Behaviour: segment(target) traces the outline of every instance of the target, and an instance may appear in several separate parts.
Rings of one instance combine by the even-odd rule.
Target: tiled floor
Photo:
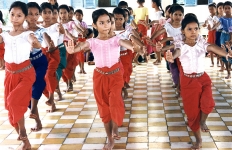
[[[194,140],[193,135],[189,128],[185,125],[186,116],[184,114],[182,100],[175,98],[175,90],[171,88],[172,84],[171,78],[165,67],[164,61],[161,66],[154,66],[151,61],[147,64],[135,67],[131,79],[129,93],[129,98],[125,100],[126,108],[126,112],[123,125],[119,130],[122,137],[115,145],[114,149],[147,150],[189,150]],[[34,126],[34,120],[28,118],[28,111],[26,115],[26,126],[33,149],[46,150],[77,150],[86,149],[90,150],[97,149],[101,149],[106,141],[106,136],[103,125],[99,116],[94,98],[92,87],[92,74],[94,66],[86,66],[87,75],[77,75],[77,81],[74,86],[75,92],[63,94],[64,100],[56,102],[57,111],[53,113],[46,113],[47,106],[44,104],[45,100],[44,96],[40,101],[39,106],[40,115],[42,119],[43,129],[38,132],[30,132],[30,128]],[[216,103],[216,107],[210,115],[207,121],[207,125],[212,130],[208,133],[203,133],[203,146],[202,150],[232,150],[232,84],[231,80],[224,80],[225,73],[218,73],[218,67],[210,68],[210,61],[208,57],[206,60],[206,69],[212,80],[213,86],[213,95]],[[3,97],[3,86],[4,72],[0,70],[0,150],[15,149],[22,143],[16,140],[17,134],[10,125],[7,119],[7,112],[4,108]],[[60,87],[65,90],[65,85],[63,82]]]

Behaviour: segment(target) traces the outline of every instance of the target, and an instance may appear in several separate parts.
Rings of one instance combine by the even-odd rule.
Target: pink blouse
[[[209,45],[206,41],[206,40],[202,38],[200,40],[198,37],[197,43],[193,46],[192,47],[184,43],[184,41],[174,41],[175,49],[178,48],[180,49],[180,53],[181,53],[179,57],[181,64],[183,68],[183,72],[188,74],[197,73],[201,73],[205,71],[205,65],[204,67],[205,61],[205,54],[207,51],[207,46]]]
[[[90,48],[94,56],[95,63],[96,67],[101,68],[106,67],[110,68],[111,67],[115,64],[119,62],[120,54],[120,44],[119,46],[120,37],[116,36],[113,37],[107,40],[102,40],[95,38],[88,39],[87,42],[89,42],[90,46]]]
[[[63,24],[64,29],[67,29],[72,35],[74,31],[75,22],[74,21],[70,21],[67,23]],[[67,40],[71,40],[65,35],[64,36],[64,40],[69,41]]]

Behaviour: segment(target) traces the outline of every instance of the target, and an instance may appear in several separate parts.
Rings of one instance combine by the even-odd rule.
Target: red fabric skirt
[[[3,47],[5,46],[4,42],[0,44],[0,59],[4,59],[5,48]]]
[[[42,51],[43,53],[46,57],[48,61],[48,66],[45,77],[46,86],[43,93],[46,97],[49,97],[49,93],[54,93],[55,90],[58,84],[57,76],[56,75],[56,71],[60,62],[60,56],[59,51],[58,49],[53,51],[54,52],[49,53],[45,51],[49,50],[46,48],[42,48]]]
[[[102,120],[102,122],[107,123],[112,120],[119,126],[121,126],[123,122],[123,119],[125,114],[124,103],[121,94],[122,89],[124,85],[124,83],[122,71],[117,71],[119,72],[109,75],[104,75],[94,70],[93,79],[93,84],[94,94],[97,104],[99,113]],[[104,72],[109,72],[114,70],[118,68],[120,68],[120,63],[118,63],[109,68],[108,67],[98,68],[98,69]]]
[[[125,51],[121,51],[120,54],[128,53],[125,55],[120,56],[120,60],[121,60],[123,66],[124,72],[123,76],[124,82],[129,83],[130,79],[130,78],[132,67],[131,57],[128,52],[129,51],[131,50],[127,50]]]
[[[207,42],[213,44],[215,44],[216,38],[216,30],[211,30],[213,31],[208,31],[208,38]]]
[[[76,54],[78,62],[83,62],[81,63],[85,62],[85,58],[84,51],[80,51],[82,52],[77,52],[77,54]],[[87,40],[84,38],[78,38],[78,42],[84,42]]]
[[[9,121],[12,126],[16,127],[18,126],[17,122],[25,115],[23,114],[27,111],[32,95],[32,86],[35,81],[36,77],[35,71],[33,67],[23,72],[13,74],[7,71],[5,71],[4,89],[4,93],[5,109],[8,110],[8,115]],[[28,60],[27,60],[22,63],[18,64],[12,63],[5,63],[6,70],[14,71],[22,69],[30,65],[32,63]]]
[[[187,116],[188,121],[188,125],[191,129],[191,130],[195,132],[199,130],[200,128],[200,124],[201,112],[208,114],[212,111],[215,105],[212,94],[211,83],[211,81],[209,77],[205,72],[201,77],[195,78],[190,78],[183,75],[185,74],[180,74],[180,75],[181,94],[183,101],[184,110]]]

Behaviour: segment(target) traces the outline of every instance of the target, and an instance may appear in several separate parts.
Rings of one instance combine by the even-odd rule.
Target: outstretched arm
[[[35,37],[34,33],[30,33],[28,37],[28,40],[32,46],[32,48],[37,48],[37,49],[41,48],[41,45],[37,38]],[[1,42],[0,41],[0,43],[1,43]]]
[[[180,49],[175,49],[174,53],[173,51],[172,53],[169,49],[166,53],[166,60],[169,62],[173,63],[175,61],[173,60],[180,56]]]
[[[159,42],[164,43],[169,41],[173,41],[174,40],[173,37],[167,37],[163,39]]]
[[[43,34],[43,38],[45,42],[48,47],[48,51],[46,52],[52,52],[58,48],[54,45],[54,43],[49,35],[45,32]]]
[[[65,43],[66,49],[66,51],[70,54],[72,54],[78,52],[83,51],[87,49],[91,49],[89,48],[90,46],[89,42],[85,41],[87,42],[77,42],[77,43],[74,47],[74,41],[73,40],[69,40],[68,43]]]
[[[218,46],[214,44],[210,44],[212,45],[207,46],[207,50],[208,52],[212,52],[221,56],[226,57],[227,55],[227,53],[224,48],[218,47]]]
[[[141,40],[137,38],[133,35],[131,35],[130,38],[133,42],[141,47],[145,45],[141,42]]]
[[[134,51],[134,50],[139,53],[144,54],[145,52],[145,46],[139,47],[141,46],[138,47],[137,45],[133,45],[133,43],[131,41],[127,40],[122,40],[122,38],[119,42],[120,46],[124,47],[130,50]]]
[[[154,32],[151,36],[152,41],[154,39],[160,35],[166,32],[165,28],[162,28],[162,29],[156,32]]]

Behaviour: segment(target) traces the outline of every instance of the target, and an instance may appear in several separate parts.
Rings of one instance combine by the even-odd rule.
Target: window
[[[12,3],[16,1],[17,0],[0,0],[0,9],[9,9]],[[26,3],[29,1],[27,0],[19,0],[25,3]]]
[[[207,5],[213,2],[213,0],[173,0],[173,3],[177,3],[177,4],[189,6],[202,5]]]
[[[98,0],[98,7],[114,7],[118,5],[119,1],[120,0]]]

